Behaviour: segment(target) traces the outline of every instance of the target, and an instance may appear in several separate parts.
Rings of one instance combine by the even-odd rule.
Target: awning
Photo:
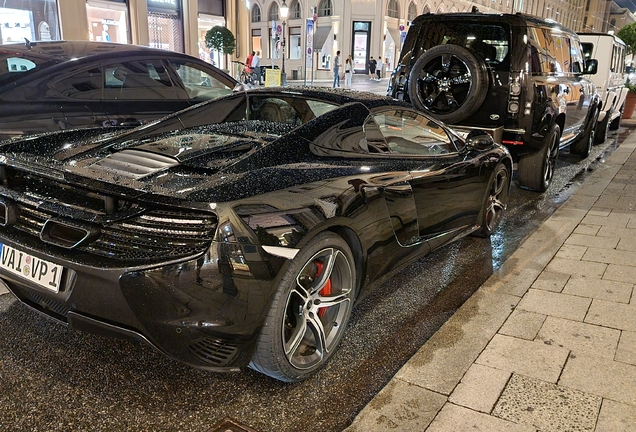
[[[387,28],[390,37],[393,41],[397,48],[401,43],[401,33],[398,29],[394,28]]]
[[[333,39],[332,32],[332,26],[320,26],[316,28],[313,40],[313,47],[314,51],[319,51],[323,52],[327,51],[330,52],[332,44],[331,41]],[[325,47],[327,42],[329,43],[327,47]]]

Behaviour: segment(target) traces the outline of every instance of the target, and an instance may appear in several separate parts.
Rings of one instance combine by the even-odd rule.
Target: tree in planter
[[[206,48],[207,47],[222,54],[230,55],[234,53],[236,46],[236,39],[230,30],[222,26],[215,26],[206,32],[205,39]]]

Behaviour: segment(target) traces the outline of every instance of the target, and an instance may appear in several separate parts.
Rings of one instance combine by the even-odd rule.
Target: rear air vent
[[[189,351],[203,362],[215,366],[221,367],[230,363],[238,353],[238,347],[235,343],[220,339],[216,339],[205,337],[192,342],[189,346]]]
[[[113,154],[92,165],[93,168],[98,169],[129,178],[138,179],[155,173],[177,165],[180,163],[174,158],[146,151],[131,149],[126,149]]]

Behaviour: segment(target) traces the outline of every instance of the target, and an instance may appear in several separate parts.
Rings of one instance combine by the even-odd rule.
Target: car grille
[[[50,181],[30,177],[27,183],[24,176],[16,189],[11,186],[11,200],[17,203],[19,210],[19,219],[8,229],[16,229],[39,239],[44,224],[49,220],[56,219],[69,220],[97,225],[100,230],[100,236],[92,242],[75,247],[74,250],[85,252],[98,257],[105,257],[111,260],[144,263],[190,256],[204,251],[209,247],[215,232],[217,220],[215,214],[183,210],[148,208],[129,203],[115,210],[115,214],[107,214],[103,208],[99,210],[98,205],[104,206],[105,196],[98,196],[93,192],[74,187],[71,194],[67,185],[51,185]],[[42,190],[37,189],[42,184]]]

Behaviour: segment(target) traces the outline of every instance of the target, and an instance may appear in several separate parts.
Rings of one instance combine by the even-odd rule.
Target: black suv
[[[474,13],[428,14],[419,16],[413,21],[402,48],[399,64],[392,74],[388,90],[388,96],[408,101],[417,107],[428,111],[440,120],[467,129],[473,128],[489,130],[497,141],[507,145],[517,163],[519,186],[538,191],[546,190],[551,181],[559,149],[569,145],[571,152],[587,157],[593,144],[600,103],[594,84],[582,75],[596,73],[597,60],[584,61],[578,35],[559,24],[524,14],[486,14]]]

